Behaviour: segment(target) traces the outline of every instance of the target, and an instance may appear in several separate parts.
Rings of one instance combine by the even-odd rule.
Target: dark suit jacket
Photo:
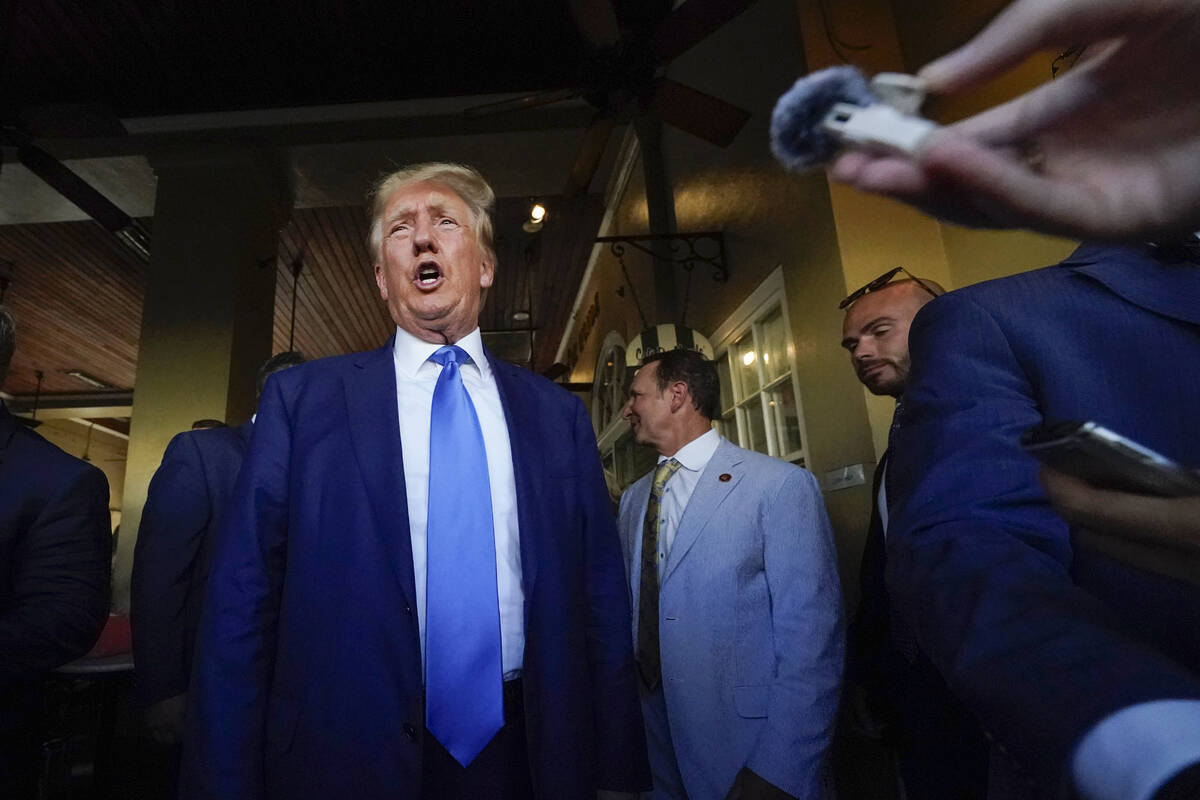
[[[899,503],[888,536],[888,588],[921,644],[956,693],[981,717],[987,731],[1043,791],[1052,792],[1066,774],[1069,758],[1082,736],[1107,715],[1128,705],[1165,698],[1200,698],[1200,594],[1182,583],[1140,572],[1086,550],[1073,550],[1069,527],[1052,510],[1038,482],[1038,463],[1019,449],[1020,433],[1044,421],[1092,419],[1184,463],[1200,464],[1200,266],[1157,260],[1148,248],[1084,245],[1061,265],[965,288],[935,300],[920,311],[909,334],[913,366],[892,461]]]
[[[895,620],[885,584],[885,534],[878,504],[879,489],[889,463],[890,450],[885,452],[876,468],[872,491],[872,511],[860,571],[860,599],[850,633],[849,677],[863,687],[871,713],[884,724],[885,739],[896,748],[899,770],[908,796],[925,800],[980,800],[988,796],[988,746],[974,717],[949,691],[943,679],[912,639],[912,633],[902,620]]]
[[[269,378],[250,446],[216,552],[194,669],[183,780],[185,798],[420,798],[423,710],[422,666],[391,344],[376,351],[310,362]],[[650,785],[633,666],[629,605],[619,545],[591,425],[582,404],[537,375],[495,360],[491,361],[506,415],[515,471],[525,604],[524,701],[533,783],[539,798],[594,798],[596,788],[633,789]],[[465,500],[480,490],[463,486]]]
[[[85,654],[96,640],[106,620],[110,598],[111,540],[108,483],[102,471],[68,454],[18,423],[0,403],[0,731],[21,726],[38,707],[37,682],[50,670]]]
[[[189,431],[178,434],[171,441],[150,484],[137,537],[132,576],[131,618],[139,700],[147,705],[187,691],[199,615],[210,569],[212,541],[232,491],[253,427],[249,422],[239,427]]]

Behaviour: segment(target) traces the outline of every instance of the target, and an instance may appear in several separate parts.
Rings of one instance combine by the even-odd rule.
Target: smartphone
[[[1021,439],[1022,448],[1048,466],[1081,479],[1099,488],[1168,497],[1200,495],[1200,471],[1188,468],[1146,447],[1094,422],[1069,421],[1038,426],[1024,433]]]

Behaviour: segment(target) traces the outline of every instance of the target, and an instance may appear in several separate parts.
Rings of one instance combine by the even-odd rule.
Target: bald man
[[[883,739],[895,752],[906,797],[962,800],[987,795],[987,748],[974,721],[948,691],[939,675],[917,651],[904,627],[893,624],[884,582],[885,542],[888,519],[886,473],[891,444],[878,463],[872,495],[874,502],[861,568],[859,606],[850,632],[849,671],[852,701],[858,704],[857,712],[882,730]],[[842,345],[849,353],[857,378],[873,394],[895,397],[899,407],[910,373],[908,330],[919,309],[944,291],[936,282],[914,277],[892,281],[904,269],[895,268],[848,296],[840,307],[845,309]]]

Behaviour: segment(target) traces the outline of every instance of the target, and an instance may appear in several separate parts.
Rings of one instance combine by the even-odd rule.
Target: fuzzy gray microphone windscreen
[[[826,163],[837,153],[838,139],[823,129],[822,121],[835,104],[843,102],[864,107],[878,101],[862,72],[855,67],[841,66],[818,71],[799,79],[778,101],[773,111],[770,131],[771,149],[776,158],[789,170],[799,171]]]

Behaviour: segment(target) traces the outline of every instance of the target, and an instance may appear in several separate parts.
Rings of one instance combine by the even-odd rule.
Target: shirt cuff
[[[1072,764],[1073,777],[1082,797],[1088,800],[1149,800],[1159,788],[1184,768],[1200,761],[1200,700],[1161,700],[1129,706],[1108,716],[1090,730],[1077,747]]]

